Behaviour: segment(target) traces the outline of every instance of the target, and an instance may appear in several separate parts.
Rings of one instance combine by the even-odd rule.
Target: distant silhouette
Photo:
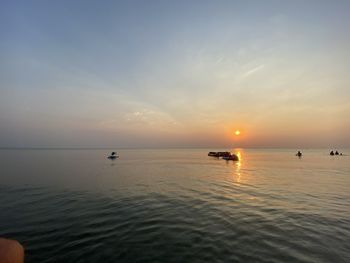
[[[231,155],[231,153],[229,152],[210,152],[209,151],[208,156],[219,157],[227,157]]]
[[[333,149],[330,153],[330,155],[334,156],[332,155],[334,155]]]
[[[239,157],[235,154],[233,154],[229,152],[210,152],[209,151],[208,156],[217,157],[223,157],[221,158],[225,160],[229,160],[238,161],[239,159]]]
[[[302,154],[299,150],[296,155],[297,156],[300,158],[302,155]]]
[[[111,155],[110,155],[106,158],[114,160],[115,159],[119,157],[116,153],[117,152],[112,152]]]
[[[335,155],[339,155],[339,152],[337,151],[336,150]]]

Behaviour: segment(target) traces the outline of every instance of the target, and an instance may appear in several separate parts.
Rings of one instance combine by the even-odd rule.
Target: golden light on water
[[[242,158],[241,153],[242,152],[238,151],[236,153],[237,157],[238,155],[239,161],[238,163],[240,164],[241,158]]]
[[[239,183],[241,182],[241,174],[242,158],[241,151],[237,150],[235,154],[238,156],[239,160],[236,162],[235,163],[236,168],[235,172],[236,178],[236,182]]]

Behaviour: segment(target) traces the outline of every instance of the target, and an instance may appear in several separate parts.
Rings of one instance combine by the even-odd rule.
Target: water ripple
[[[56,184],[39,186],[30,184],[0,184],[0,235],[18,239],[26,246],[28,262],[198,262],[350,262],[350,255],[349,164],[340,160],[331,164],[323,162],[321,168],[318,163],[296,162],[295,157],[290,161],[272,162],[258,154],[245,156],[240,166],[214,159],[206,159],[196,153],[188,159],[183,158],[183,153],[167,158],[158,153],[159,159],[150,158],[146,152],[139,163],[133,159],[119,160],[112,166],[103,159],[85,168],[94,169],[83,178],[92,182],[93,187],[73,187],[73,179],[66,187]],[[66,170],[67,174],[79,168],[74,166]],[[56,177],[65,176],[62,171]]]

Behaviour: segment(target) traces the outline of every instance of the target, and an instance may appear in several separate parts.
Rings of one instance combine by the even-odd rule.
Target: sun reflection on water
[[[241,182],[241,172],[242,160],[242,156],[241,151],[237,151],[236,154],[237,155],[239,159],[235,164],[235,168],[236,182],[239,183]]]

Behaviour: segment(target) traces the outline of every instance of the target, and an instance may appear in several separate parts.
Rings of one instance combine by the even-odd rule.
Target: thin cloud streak
[[[260,65],[254,68],[249,70],[242,75],[242,78],[246,78],[250,76],[263,69],[266,66],[263,64],[261,65]]]

